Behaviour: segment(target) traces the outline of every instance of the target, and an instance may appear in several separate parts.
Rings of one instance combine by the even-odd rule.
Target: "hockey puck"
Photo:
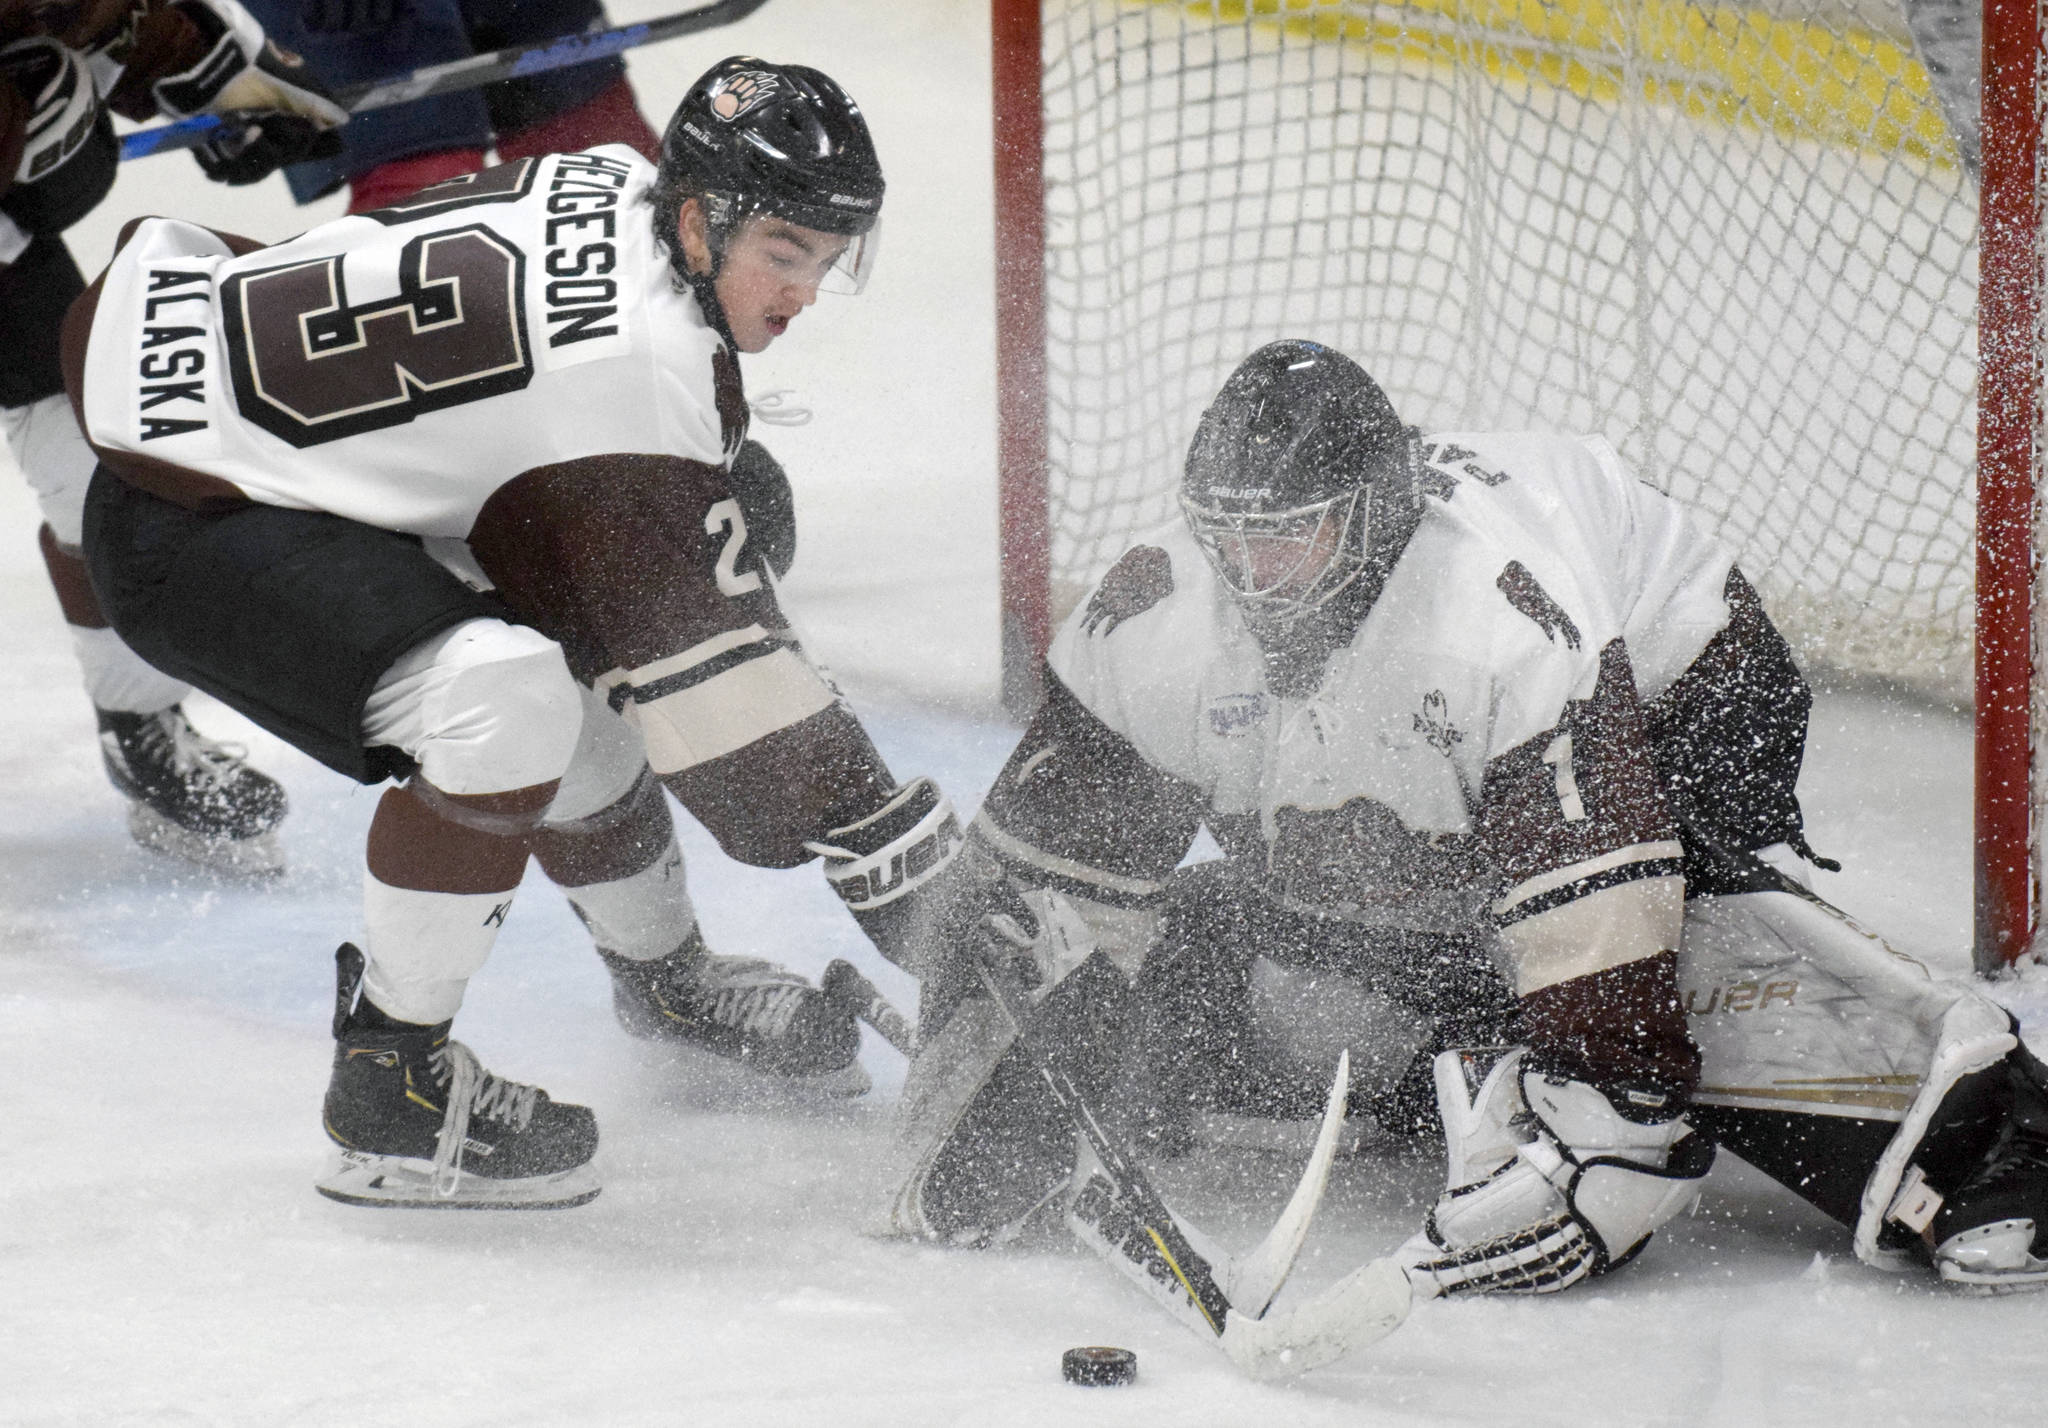
[[[1102,1346],[1084,1346],[1070,1349],[1062,1355],[1062,1374],[1066,1381],[1082,1386],[1122,1386],[1134,1382],[1137,1374],[1137,1358],[1131,1350]]]

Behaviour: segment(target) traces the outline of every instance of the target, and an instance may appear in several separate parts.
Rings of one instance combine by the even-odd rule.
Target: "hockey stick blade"
[[[1079,1130],[1095,1163],[1082,1163],[1075,1178],[1082,1185],[1068,1209],[1068,1225],[1077,1238],[1190,1329],[1219,1341],[1239,1367],[1262,1376],[1281,1376],[1326,1362],[1291,1340],[1232,1331],[1230,1326],[1257,1320],[1235,1305],[1225,1283],[1248,1285],[1262,1312],[1285,1281],[1321,1198],[1342,1117],[1349,1074],[1348,1053],[1342,1058],[1311,1162],[1280,1220],[1241,1269],[1219,1255],[1214,1263],[1197,1249],[1191,1235],[1151,1186],[1129,1151],[1118,1141],[1081,1091],[1025,1029],[1029,1010],[993,970],[977,961],[975,969],[1052,1095]]]
[[[1263,1379],[1289,1377],[1320,1367],[1385,1337],[1404,1323],[1417,1297],[1435,1297],[1434,1285],[1414,1283],[1403,1266],[1391,1257],[1370,1261],[1306,1304],[1255,1319],[1232,1313],[1220,1339],[1227,1356],[1248,1376]]]
[[[1349,1076],[1348,1050],[1341,1054],[1309,1161],[1284,1211],[1261,1242],[1247,1255],[1231,1264],[1224,1283],[1234,1308],[1255,1318],[1264,1315],[1290,1274],[1323,1197],[1347,1109]]]
[[[354,114],[608,58],[641,46],[734,23],[760,8],[767,0],[713,0],[709,4],[658,19],[559,37],[538,45],[512,46],[335,91],[336,102]],[[217,115],[201,114],[165,125],[139,130],[122,138],[120,158],[124,161],[194,147],[205,142],[222,122]]]
[[[821,982],[821,989],[828,998],[851,1009],[859,1019],[869,1025],[906,1059],[914,1053],[915,1029],[895,1006],[887,1000],[853,964],[843,959],[834,959],[828,966]]]

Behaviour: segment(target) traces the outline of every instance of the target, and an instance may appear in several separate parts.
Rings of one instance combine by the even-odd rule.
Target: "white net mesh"
[[[1262,341],[1307,336],[1349,352],[1380,380],[1405,418],[1428,428],[1536,426],[1607,433],[1641,476],[1708,511],[1806,661],[1964,694],[1970,669],[1976,193],[1906,35],[1870,15],[1805,18],[1660,0],[1422,0],[1406,4],[1361,0],[1047,0],[1044,13],[1052,551],[1056,596],[1071,597],[1120,554],[1131,532],[1167,516],[1193,422],[1231,368]]]

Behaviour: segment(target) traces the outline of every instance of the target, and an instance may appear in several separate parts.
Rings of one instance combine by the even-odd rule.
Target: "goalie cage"
[[[992,0],[1005,702],[1027,710],[1051,629],[1136,532],[1171,515],[1181,456],[1203,404],[1246,352],[1278,336],[1316,337],[1360,359],[1410,421],[1439,429],[1540,425],[1610,434],[1639,475],[1707,512],[1808,666],[1888,679],[1977,713],[1977,965],[1990,971],[2029,950],[2039,894],[2032,760],[2034,486],[2040,445],[2038,111],[2042,0],[1983,0],[1981,51],[1976,0],[1751,0],[1747,7],[1644,0]]]

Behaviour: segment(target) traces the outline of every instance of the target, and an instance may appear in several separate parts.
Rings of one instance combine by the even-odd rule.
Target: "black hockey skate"
[[[274,829],[288,811],[285,793],[278,783],[247,765],[245,750],[208,739],[193,729],[179,706],[146,715],[96,709],[103,761],[112,784],[130,801],[129,826],[132,837],[142,846],[221,871],[248,876],[273,876],[284,869]]]
[[[340,1149],[328,1174],[315,1185],[323,1196],[354,1205],[435,1208],[506,1209],[560,1208],[586,1203],[600,1192],[590,1163],[598,1140],[594,1115],[587,1107],[553,1102],[544,1090],[502,1079],[483,1069],[467,1046],[449,1039],[450,1022],[423,1027],[394,1021],[357,997],[365,961],[359,949],[346,944],[339,950],[335,1061],[324,1107],[324,1128]]]
[[[599,949],[613,980],[615,1012],[624,1028],[637,1037],[694,1046],[769,1074],[837,1095],[854,1096],[866,1092],[871,1082],[857,1060],[861,1040],[853,1008],[829,996],[799,976],[764,960],[711,955],[695,931],[677,952],[653,961],[636,961]]]
[[[1999,1143],[1976,1173],[1944,1201],[1929,1228],[1936,1269],[1944,1281],[1978,1293],[2001,1293],[2048,1288],[2048,1071],[2023,1047],[2013,1054],[2014,1105]]]

